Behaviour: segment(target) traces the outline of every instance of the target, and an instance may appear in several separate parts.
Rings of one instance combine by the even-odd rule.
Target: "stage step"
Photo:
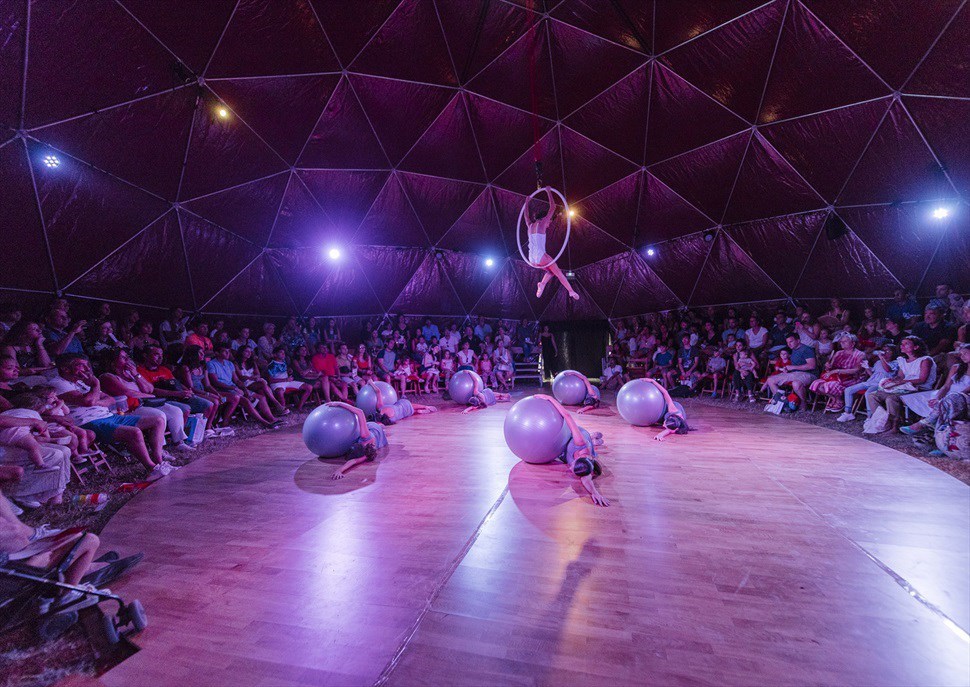
[[[542,373],[539,361],[531,361],[527,362],[515,362],[515,376],[517,381],[528,381],[535,382],[537,386],[542,386]]]

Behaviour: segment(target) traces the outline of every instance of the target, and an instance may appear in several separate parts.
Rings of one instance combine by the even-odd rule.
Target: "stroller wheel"
[[[101,622],[104,638],[107,643],[112,645],[117,644],[120,640],[119,632],[112,617],[106,614],[102,614],[101,618]]]
[[[39,624],[37,629],[38,637],[44,641],[53,641],[62,635],[78,621],[78,611],[66,611],[68,612],[54,614],[42,620]]]
[[[125,614],[127,618],[131,623],[135,632],[142,632],[148,625],[147,615],[140,601],[134,600],[127,605]]]

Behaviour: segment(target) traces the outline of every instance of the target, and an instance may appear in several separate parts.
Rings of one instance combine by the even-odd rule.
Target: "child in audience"
[[[458,366],[459,371],[466,370],[475,371],[476,355],[471,349],[471,345],[469,341],[465,340],[457,354]]]
[[[347,344],[340,344],[336,358],[338,373],[340,380],[350,389],[352,389],[355,396],[358,394],[362,380],[354,371],[353,362]]]
[[[647,371],[646,375],[648,378],[661,377],[665,386],[672,386],[675,375],[675,371],[673,367],[674,353],[668,347],[666,341],[661,341],[658,345],[657,349],[652,358],[653,366]]]
[[[70,436],[71,440],[68,444],[72,451],[72,458],[78,458],[93,455],[90,446],[95,440],[95,432],[81,428],[71,417],[69,407],[58,397],[54,388],[49,386],[36,386],[31,391],[43,402],[43,408],[38,410],[48,423],[48,431],[51,437],[55,439]]]
[[[288,392],[298,394],[296,405],[297,412],[301,410],[312,392],[312,385],[294,380],[292,370],[287,363],[285,346],[278,345],[273,349],[272,358],[268,364],[266,370],[267,377],[274,394],[281,405],[286,406],[285,394]]]
[[[726,367],[726,361],[723,355],[723,350],[719,348],[708,359],[705,366],[705,370],[698,378],[698,386],[708,379],[712,380],[712,389],[711,397],[716,398],[718,394],[717,390],[719,382],[724,378]]]
[[[618,390],[622,384],[628,381],[622,367],[615,356],[609,356],[606,360],[603,368],[601,382],[601,389]]]
[[[791,364],[790,351],[787,349],[782,349],[777,352],[777,357],[771,362],[772,368],[772,374],[780,374],[785,372],[788,365]]]
[[[15,447],[25,451],[30,462],[37,471],[36,475],[45,475],[44,480],[38,479],[38,483],[47,481],[47,471],[56,471],[49,488],[39,492],[33,499],[20,501],[24,506],[39,507],[45,503],[56,504],[62,503],[62,495],[70,476],[70,469],[67,460],[75,448],[64,448],[64,444],[50,435],[48,429],[39,412],[45,405],[41,397],[30,392],[13,397],[14,408],[0,413],[2,417],[29,421],[31,425],[3,427],[0,431],[0,445]],[[50,449],[45,450],[45,444],[62,447],[52,453]],[[45,455],[49,458],[45,462]]]
[[[440,375],[439,369],[439,363],[432,350],[429,348],[422,353],[422,362],[419,371],[425,393],[433,393],[437,392],[438,384],[438,379]]]
[[[373,364],[371,356],[367,349],[367,345],[362,343],[358,346],[357,353],[353,359],[355,373],[360,379],[364,384],[374,378]]]
[[[440,364],[441,378],[446,388],[455,371],[455,359],[451,351],[446,348],[443,352]]]
[[[738,401],[742,390],[746,390],[748,399],[751,403],[755,402],[754,391],[756,380],[756,374],[757,362],[752,356],[751,351],[739,341],[734,358],[734,363],[735,367],[734,378],[734,387],[733,400]]]
[[[478,362],[478,373],[488,387],[495,387],[496,385],[494,370],[491,359],[488,355],[482,355]]]
[[[884,380],[894,378],[898,369],[898,365],[896,361],[897,349],[893,344],[886,344],[876,351],[876,360],[871,365],[868,360],[863,361],[862,366],[864,372],[868,373],[868,379],[844,388],[844,412],[836,420],[841,423],[849,422],[855,419],[855,415],[852,411],[854,398],[860,393],[864,394],[870,390],[879,388],[880,383]]]
[[[402,356],[397,359],[394,374],[394,381],[398,386],[400,395],[403,396],[406,392],[408,381],[419,381],[413,362],[409,356]]]

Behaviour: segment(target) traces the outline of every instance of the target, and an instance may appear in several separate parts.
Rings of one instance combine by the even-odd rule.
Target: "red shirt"
[[[318,371],[327,376],[337,376],[338,373],[337,368],[336,357],[331,353],[321,354],[317,353],[311,359],[311,365]]]
[[[160,380],[172,380],[174,377],[170,369],[164,366],[160,366],[154,371],[149,370],[142,366],[138,366],[137,371],[150,383],[154,385]]]
[[[201,336],[195,333],[193,333],[186,337],[185,342],[184,342],[186,346],[197,345],[201,347],[206,352],[214,350],[212,341],[209,337]]]

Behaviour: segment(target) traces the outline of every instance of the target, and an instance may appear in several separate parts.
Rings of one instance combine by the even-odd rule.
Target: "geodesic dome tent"
[[[693,0],[208,0],[204,3],[169,0],[1,0],[0,10],[0,221],[4,238],[0,288],[36,292],[228,313],[349,315],[397,311],[419,314],[600,318],[690,306],[799,298],[883,298],[899,285],[926,293],[940,280],[969,289],[970,218],[970,7],[959,0]],[[524,197],[536,187],[532,153],[541,148],[544,179],[564,192],[576,214],[562,266],[572,270],[583,299],[574,305],[555,287],[535,299],[536,272],[519,258],[515,222]]]

